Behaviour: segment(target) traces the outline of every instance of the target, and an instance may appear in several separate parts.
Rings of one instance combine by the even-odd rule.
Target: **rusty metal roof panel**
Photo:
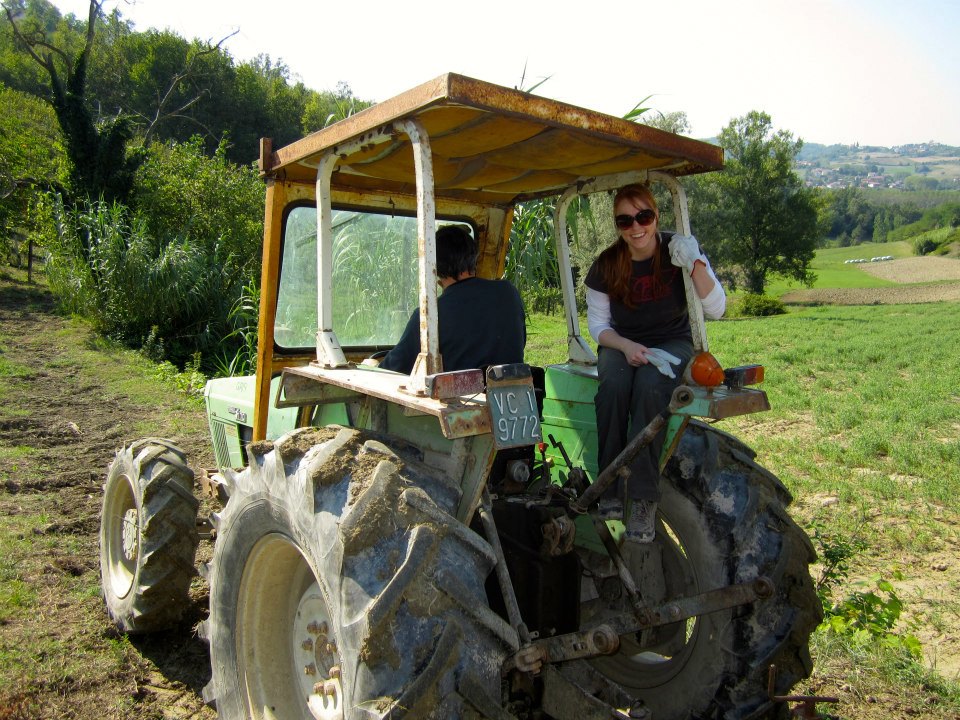
[[[444,75],[367,109],[272,153],[264,164],[264,173],[296,181],[313,182],[318,159],[329,150],[388,129],[394,121],[415,118],[428,131],[433,155],[436,196],[466,199],[496,205],[510,204],[518,198],[555,194],[577,181],[630,170],[658,169],[678,176],[722,168],[723,151],[719,147],[590,110],[454,74]],[[331,178],[335,188],[391,192],[414,187],[414,175],[411,145],[405,134],[393,133],[343,153]]]

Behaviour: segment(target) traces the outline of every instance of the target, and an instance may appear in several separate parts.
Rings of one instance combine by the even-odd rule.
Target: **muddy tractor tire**
[[[786,514],[791,495],[776,477],[753,461],[754,453],[735,438],[696,422],[690,424],[678,449],[665,470],[654,555],[663,568],[664,585],[654,602],[674,597],[688,596],[765,576],[773,582],[774,596],[749,605],[710,614],[660,629],[644,647],[625,638],[618,655],[595,659],[590,666],[631,696],[641,698],[657,720],[684,720],[691,717],[730,720],[786,716],[786,704],[771,702],[768,687],[769,667],[776,665],[775,694],[784,695],[813,670],[807,640],[822,618],[822,608],[808,570],[816,555],[807,535]]]
[[[187,465],[185,454],[175,445],[163,439],[149,438],[135,442],[119,451],[109,468],[104,493],[100,532],[100,564],[102,589],[109,615],[120,630],[130,633],[154,632],[175,625],[190,602],[189,587],[196,574],[194,562],[198,539],[196,524],[199,501],[192,492],[194,473]]]
[[[488,608],[483,584],[495,560],[486,542],[453,517],[460,492],[418,461],[401,443],[350,428],[299,429],[272,443],[255,443],[248,448],[250,466],[234,478],[230,499],[216,523],[217,538],[210,572],[210,617],[201,627],[201,635],[210,642],[212,678],[203,695],[224,720],[272,718],[337,720],[357,718],[506,718],[500,699],[500,670],[504,657],[518,646],[515,632]]]

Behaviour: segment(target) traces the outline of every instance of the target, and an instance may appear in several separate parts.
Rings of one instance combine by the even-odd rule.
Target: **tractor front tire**
[[[135,442],[119,451],[109,468],[104,493],[100,532],[100,563],[102,590],[109,615],[120,630],[129,633],[151,632],[168,628],[176,623],[189,603],[190,580],[196,575],[194,560],[199,540],[196,525],[199,501],[192,492],[194,473],[187,465],[184,452],[166,439],[148,438]]]
[[[203,695],[224,720],[396,718],[507,718],[500,700],[500,669],[506,655],[517,647],[516,633],[487,606],[483,583],[494,562],[488,543],[454,518],[460,490],[437,476],[398,442],[347,428],[304,428],[288,434],[273,443],[254,443],[248,451],[250,466],[236,478],[227,507],[215,523],[218,529],[210,576],[210,615],[200,632],[210,642],[212,678]]]

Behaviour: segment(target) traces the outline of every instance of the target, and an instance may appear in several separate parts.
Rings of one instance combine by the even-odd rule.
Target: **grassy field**
[[[179,631],[138,638],[117,634],[106,616],[100,589],[98,538],[102,483],[107,465],[118,447],[140,436],[170,437],[187,449],[196,468],[213,464],[202,401],[181,391],[193,379],[97,338],[86,324],[54,314],[52,301],[43,284],[26,284],[23,273],[0,270],[0,720],[163,718],[167,720],[207,720],[216,714],[204,706],[199,693],[210,671],[206,650],[193,633],[204,590],[198,580],[195,584],[196,603]]]
[[[914,701],[928,705],[920,717],[960,718],[960,569],[956,560],[960,539],[960,367],[955,357],[960,341],[957,302],[913,305],[831,306],[796,309],[782,316],[723,320],[707,323],[711,349],[724,366],[763,363],[772,411],[721,422],[719,426],[745,440],[758,453],[758,461],[780,477],[796,498],[791,512],[810,534],[821,558],[843,547],[852,552],[841,581],[828,596],[836,604],[868,597],[904,612],[883,642],[862,644],[823,630],[814,636],[815,672],[803,692],[836,695],[838,685],[860,698],[884,698],[873,715],[860,706],[830,716],[844,719],[916,716]],[[566,356],[562,344],[549,340],[565,332],[561,318],[537,316],[529,331],[528,362],[558,362]],[[914,663],[884,649],[884,643],[898,637],[916,637],[922,647]],[[820,264],[827,268],[853,254],[830,250]],[[891,582],[892,594],[875,593],[878,580]],[[896,248],[874,246],[878,254],[895,254]],[[900,705],[898,698],[909,698],[898,712],[883,704]],[[826,566],[815,567],[815,577],[825,578]]]
[[[844,264],[846,260],[862,258],[869,261],[873,257],[890,255],[896,258],[909,257],[915,255],[909,243],[901,241],[889,243],[864,243],[856,246],[824,249],[818,251],[810,267],[818,275],[812,288],[868,288],[889,286],[895,284],[890,281],[875,277],[862,271],[856,264]],[[805,287],[801,283],[780,278],[773,278],[766,288],[766,294],[776,298],[787,291]]]
[[[903,718],[957,720],[960,714],[960,394],[958,303],[805,307],[774,318],[720,320],[708,324],[711,347],[723,365],[763,363],[772,411],[721,422],[720,427],[742,438],[757,451],[759,462],[779,476],[795,497],[792,514],[810,534],[821,557],[839,548],[852,551],[829,600],[880,597],[877,614],[903,609],[887,639],[911,635],[921,642],[920,656],[911,659],[879,642],[864,642],[821,629],[813,637],[814,676],[795,691],[841,697],[840,707],[819,709],[840,720]],[[203,606],[202,597],[185,628],[157,639],[127,639],[110,631],[99,595],[96,540],[99,488],[107,459],[119,444],[146,434],[177,437],[203,468],[211,466],[209,435],[197,401],[183,397],[165,369],[91,338],[87,330],[68,320],[47,315],[23,326],[29,300],[40,292],[11,298],[0,331],[0,634],[0,720],[48,717],[99,718],[160,717],[181,720],[213,717],[198,695],[208,677],[206,649],[190,632]],[[532,317],[526,358],[535,365],[562,361],[567,357],[562,316]],[[869,246],[825,252],[817,261],[824,268],[866,276],[843,258],[897,253],[895,246]],[[878,578],[890,582],[895,595],[873,594]],[[16,715],[14,699],[42,709]]]
[[[960,366],[951,348],[960,347],[956,304],[938,304],[809,308],[770,318],[721,320],[707,324],[712,350],[724,367],[755,362],[766,366],[765,388],[773,407],[770,412],[725,422],[734,433],[744,436],[803,502],[826,493],[842,501],[828,510],[854,524],[886,504],[922,510],[908,517],[898,531],[875,537],[879,550],[885,543],[919,551],[929,550],[933,506],[955,507],[960,491]],[[565,348],[552,341],[563,329],[560,318],[537,316],[531,326],[527,358],[536,364],[562,361]]]

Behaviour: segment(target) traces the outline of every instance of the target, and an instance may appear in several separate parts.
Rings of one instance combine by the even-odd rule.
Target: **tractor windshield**
[[[417,303],[417,223],[414,217],[334,209],[332,218],[333,236],[333,328],[343,347],[370,347],[393,344],[397,340]],[[310,205],[292,208],[286,218],[275,330],[276,345],[286,349],[312,348],[316,342],[317,320],[317,240],[316,209]]]

